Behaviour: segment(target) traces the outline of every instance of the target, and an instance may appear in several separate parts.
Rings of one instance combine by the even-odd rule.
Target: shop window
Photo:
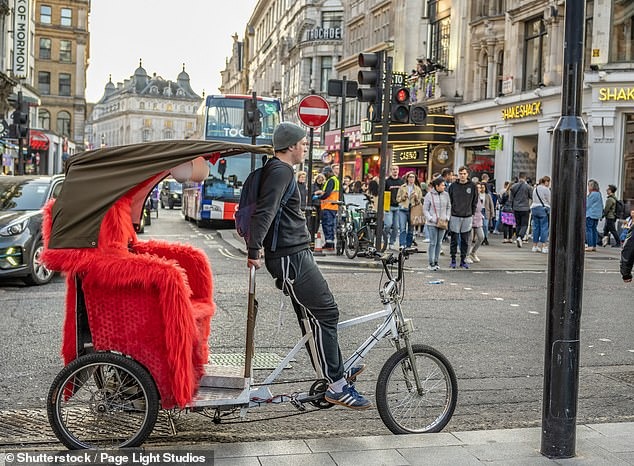
[[[522,136],[514,138],[513,149],[512,174],[513,177],[517,177],[521,174],[525,174],[527,181],[536,182],[537,163],[537,158],[538,136]]]
[[[593,44],[592,45],[593,31],[593,22],[594,4],[594,0],[586,0],[586,8],[585,12],[586,16],[585,24],[584,51],[584,69],[589,70],[591,63],[591,56]]]
[[[45,60],[50,60],[51,58],[51,46],[52,42],[50,38],[40,38],[39,45],[39,58]]]
[[[69,113],[65,111],[58,112],[57,121],[57,132],[65,136],[70,136],[71,121],[71,117]]]
[[[543,18],[539,17],[526,22],[525,26],[524,57],[523,90],[532,90],[543,86],[545,68],[546,50],[546,30]]]
[[[52,7],[47,5],[42,5],[40,8],[40,23],[43,24],[51,24],[52,14]]]
[[[624,203],[628,214],[632,210],[634,210],[634,114],[626,114],[626,125],[624,142],[622,190],[622,195],[620,196]]]
[[[42,95],[50,95],[50,82],[51,80],[50,76],[50,72],[39,71],[38,74],[38,89]]]
[[[41,108],[38,112],[38,127],[42,129],[49,130],[50,130],[50,122],[51,116],[49,111],[42,109]]]
[[[495,151],[488,148],[488,145],[481,145],[483,146],[465,147],[465,158],[466,166],[469,168],[470,176],[475,177],[482,178],[482,175],[486,173],[491,179],[495,179]]]
[[[321,24],[324,29],[328,29],[332,28],[334,29],[342,27],[343,17],[343,12],[339,11],[327,11],[322,13],[322,22]]]
[[[611,47],[610,57],[612,62],[629,62],[634,61],[634,10],[632,0],[612,0],[612,31],[610,39]]]
[[[59,58],[60,62],[69,63],[72,61],[72,42],[69,40],[60,40],[60,47]]]
[[[480,73],[481,77],[480,82],[480,98],[484,99],[488,98],[487,91],[489,79],[488,72],[488,53],[485,51],[482,55],[480,65]]]

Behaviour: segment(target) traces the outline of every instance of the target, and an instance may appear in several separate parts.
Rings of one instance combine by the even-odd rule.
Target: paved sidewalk
[[[563,460],[550,460],[540,454],[541,428],[531,428],[481,431],[447,432],[433,434],[292,440],[243,443],[226,443],[190,446],[193,450],[214,450],[215,466],[252,466],[261,465],[318,466],[337,465],[341,466],[404,465],[477,465],[481,464],[516,465],[566,464],[575,465],[634,465],[634,423],[578,424],[576,435],[576,457]]]
[[[481,246],[477,254],[482,262],[470,265],[470,271],[482,271],[503,270],[511,272],[547,272],[548,266],[548,254],[537,252],[531,252],[532,243],[525,244],[521,249],[514,243],[504,245],[502,235],[489,235],[489,246]],[[596,252],[585,252],[585,270],[590,271],[609,272],[618,273],[621,249],[610,247],[598,247]],[[352,260],[343,255],[338,256],[333,253],[323,254],[315,254],[315,259],[320,264],[359,267],[380,268],[380,263],[372,259],[359,257]],[[421,238],[417,238],[418,248],[422,253],[414,256],[405,264],[408,269],[418,271],[427,271],[428,262],[427,257],[428,244],[423,242]],[[220,237],[231,246],[246,255],[244,240],[233,230],[218,230]],[[440,256],[441,271],[437,273],[441,276],[447,273],[463,273],[463,270],[449,270],[449,242],[444,242],[442,248],[446,254]]]

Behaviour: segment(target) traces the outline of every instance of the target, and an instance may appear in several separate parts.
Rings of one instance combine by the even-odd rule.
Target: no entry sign
[[[303,124],[314,129],[321,127],[328,121],[330,113],[330,108],[328,102],[320,96],[316,95],[310,95],[303,98],[300,102],[298,108],[298,117]]]

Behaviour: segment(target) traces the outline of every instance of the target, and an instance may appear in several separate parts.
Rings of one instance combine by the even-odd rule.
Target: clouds
[[[225,60],[231,53],[233,41],[231,36],[236,32],[241,39],[257,0],[232,0],[230,4],[234,13],[226,14],[227,6],[218,1],[195,0],[181,0],[174,2],[159,0],[148,2],[141,0],[98,0],[91,2],[90,25],[90,59],[87,74],[86,98],[90,103],[99,100],[110,75],[114,84],[130,77],[139,64],[139,59],[143,59],[143,66],[149,75],[156,73],[167,80],[175,80],[183,65],[190,77],[193,90],[201,96],[203,88],[206,94],[215,93],[221,82],[220,71],[225,68]]]

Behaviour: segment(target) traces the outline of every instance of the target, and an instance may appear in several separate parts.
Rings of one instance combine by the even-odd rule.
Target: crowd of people
[[[478,177],[472,177],[469,168],[465,166],[458,168],[457,177],[450,168],[434,174],[428,183],[421,182],[413,170],[402,177],[398,166],[392,166],[385,181],[384,226],[389,248],[417,245],[417,240],[428,244],[428,270],[436,271],[440,269],[439,256],[445,253],[442,247],[443,242],[449,242],[449,267],[468,269],[471,264],[481,262],[478,253],[482,246],[487,246],[492,235],[501,235],[502,243],[514,244],[520,248],[527,246],[535,253],[548,253],[551,203],[551,177],[543,176],[535,184],[522,173],[512,180],[506,181],[502,192],[497,192],[495,182],[485,173]],[[339,187],[339,165],[327,166],[315,177],[310,197],[306,191],[306,173],[298,173],[298,182],[304,203],[311,204],[317,215],[309,219],[309,231],[317,233],[321,221],[325,239],[324,250],[334,250],[338,205],[332,201],[339,200],[339,190],[349,193],[365,193],[372,209],[377,209],[379,189],[378,176],[361,181],[345,175]],[[632,227],[632,211],[629,218],[617,224],[617,187],[611,184],[607,188],[604,202],[597,182],[589,179],[586,206],[586,252],[595,252],[598,244],[620,248],[628,232]],[[603,235],[599,234],[597,227],[602,218],[604,222]]]

